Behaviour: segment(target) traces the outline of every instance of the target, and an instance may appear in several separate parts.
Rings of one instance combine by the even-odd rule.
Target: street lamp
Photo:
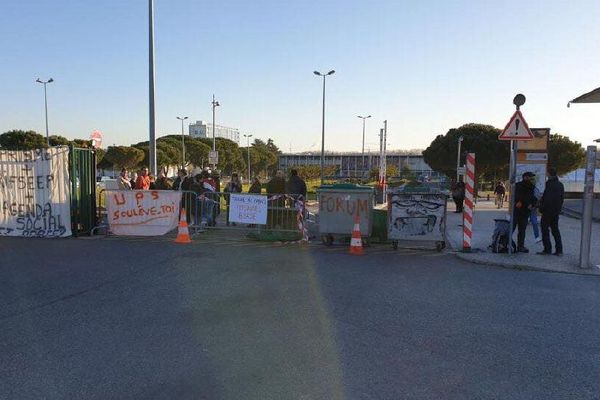
[[[599,139],[595,139],[594,142],[599,143],[600,143],[600,137]]]
[[[458,138],[458,143],[457,162],[456,181],[457,183],[459,180],[459,174],[461,150],[461,145],[464,139],[462,135]]]
[[[45,111],[45,121],[46,133],[47,145],[50,146],[49,137],[48,122],[48,118],[47,97],[47,91],[46,87],[48,83],[52,83],[54,80],[50,77],[47,81],[43,81],[38,78],[38,79],[35,81],[44,85],[44,91]]]
[[[364,116],[360,116],[360,115],[356,117],[363,119],[362,120],[362,158],[361,156],[362,160],[363,179],[365,175],[365,158],[364,154],[365,134],[365,120],[372,117],[370,116],[372,115]]]
[[[325,85],[326,77],[335,73],[335,70],[332,70],[324,74],[317,71],[312,71],[315,75],[323,77],[323,91],[322,114],[322,144],[321,149],[320,170],[321,168],[320,175],[320,182],[323,186],[324,176],[324,154],[325,132]]]
[[[254,135],[250,134],[248,135],[244,134],[243,136],[247,138],[247,148],[248,166],[248,182],[250,183],[251,178],[251,174],[250,155],[250,138]]]
[[[181,126],[182,146],[182,161],[181,165],[183,170],[185,167],[185,151],[184,132],[184,120],[188,119],[188,117],[187,116],[183,117],[179,117],[178,115],[177,119],[181,121]]]
[[[213,138],[213,151],[216,151],[216,146],[215,131],[216,127],[215,122],[215,108],[219,106],[220,106],[219,102],[215,100],[215,97],[213,93],[212,108],[212,112]]]

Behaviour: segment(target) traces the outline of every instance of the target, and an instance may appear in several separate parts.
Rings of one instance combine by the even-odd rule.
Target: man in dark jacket
[[[525,172],[522,176],[522,180],[515,185],[515,203],[513,211],[513,232],[518,227],[517,244],[517,252],[529,253],[529,250],[524,246],[526,231],[526,229],[532,208],[536,205],[536,199],[534,195],[534,184],[532,180],[535,176],[535,174],[531,172]]]
[[[558,222],[564,199],[564,186],[558,179],[556,169],[551,167],[547,170],[549,176],[540,203],[539,210],[542,214],[541,223],[542,239],[544,250],[538,253],[545,255],[552,254],[552,243],[551,245],[549,230],[551,230],[555,243],[555,255],[560,256],[563,252],[561,236],[559,229]]]
[[[304,180],[298,176],[298,172],[295,168],[290,171],[290,178],[287,183],[287,193],[294,196],[297,200],[301,195],[304,200],[307,194],[307,189],[306,184]]]

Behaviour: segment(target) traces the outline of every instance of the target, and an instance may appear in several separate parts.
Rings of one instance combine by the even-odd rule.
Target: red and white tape
[[[471,248],[473,225],[474,197],[475,169],[475,153],[468,153],[466,161],[465,190],[465,198],[463,212],[463,250],[468,252]]]

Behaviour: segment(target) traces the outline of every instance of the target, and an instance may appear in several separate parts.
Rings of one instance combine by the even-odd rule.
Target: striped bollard
[[[475,153],[468,153],[466,161],[465,186],[465,196],[463,216],[463,252],[470,252],[471,248],[473,221],[474,195],[475,169]]]

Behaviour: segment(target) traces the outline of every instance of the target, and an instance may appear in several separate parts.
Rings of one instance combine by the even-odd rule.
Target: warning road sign
[[[501,134],[499,136],[499,140],[530,140],[534,139],[534,135],[528,126],[520,111],[516,111],[513,115]]]

